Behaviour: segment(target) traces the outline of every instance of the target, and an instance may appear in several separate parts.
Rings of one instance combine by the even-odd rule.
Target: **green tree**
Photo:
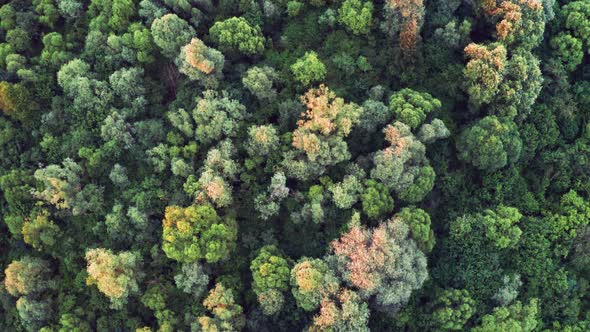
[[[356,35],[367,34],[370,32],[373,16],[373,3],[369,1],[365,2],[361,2],[360,0],[345,0],[338,10],[338,21],[345,26],[346,29]]]
[[[562,33],[550,39],[550,45],[553,50],[554,56],[562,62],[567,70],[574,71],[582,62],[584,55],[583,45],[582,41],[570,35],[571,34]]]
[[[219,46],[222,51],[229,52],[238,52],[250,56],[262,53],[264,48],[265,39],[259,26],[251,26],[245,18],[241,17],[233,17],[226,20],[215,22],[209,31],[210,36],[215,43]]]
[[[326,67],[318,57],[316,53],[312,51],[306,52],[304,56],[300,58],[294,63],[291,66],[291,70],[294,76],[295,80],[306,86],[310,85],[311,83],[320,81],[324,79],[326,75]]]
[[[182,264],[181,268],[178,274],[174,275],[174,280],[177,287],[185,292],[190,294],[196,298],[200,298],[206,290],[210,279],[199,262],[194,262],[192,263],[186,263]]]
[[[154,20],[151,26],[151,31],[154,42],[161,50],[162,54],[169,59],[173,59],[178,56],[182,47],[188,44],[196,34],[194,30],[186,21],[174,14],[167,14]]]
[[[45,35],[42,40],[44,46],[43,50],[41,54],[41,63],[52,66],[58,68],[62,65],[66,63],[71,59],[72,55],[68,50],[72,45],[64,40],[63,36],[57,32],[52,32]]]
[[[458,157],[462,160],[469,162],[479,169],[484,170],[495,170],[503,167],[518,160],[522,149],[522,144],[518,130],[513,122],[509,120],[502,120],[494,116],[487,116],[465,129],[460,135],[456,145],[459,152]]]
[[[167,206],[165,212],[165,218],[163,222],[163,242],[162,247],[167,256],[172,259],[182,262],[188,263],[193,262],[199,259],[204,259],[210,262],[216,262],[222,260],[228,259],[231,252],[235,246],[235,242],[237,235],[237,225],[234,219],[228,217],[222,218],[218,215],[214,208],[208,205],[193,205],[186,208],[175,206]]]
[[[240,121],[244,119],[246,115],[246,108],[239,101],[229,98],[227,93],[218,94],[217,92],[210,90],[203,91],[203,97],[196,98],[196,106],[192,113],[196,126],[195,137],[199,143],[208,144],[220,140],[225,137],[234,137],[237,133],[237,129],[240,124]]]
[[[22,229],[22,233],[24,242],[30,245],[37,250],[41,250],[54,247],[59,239],[61,232],[60,228],[54,222],[49,219],[49,215],[47,211],[42,211],[28,219],[26,219]]]
[[[331,186],[329,190],[332,194],[332,199],[337,207],[341,209],[350,209],[359,199],[359,194],[363,191],[362,183],[357,177],[350,175],[346,175],[342,181]]]
[[[428,113],[439,109],[442,105],[440,101],[427,93],[416,92],[416,91],[409,89],[403,89],[393,94],[389,100],[389,108],[396,116],[398,120],[414,129],[416,128],[425,120]]]
[[[46,25],[50,28],[54,28],[55,23],[56,23],[60,16],[54,0],[34,0],[33,4],[35,7],[35,11],[38,15],[39,22]]]
[[[283,255],[275,246],[267,245],[260,249],[255,259],[251,262],[250,267],[253,279],[253,289],[256,294],[265,314],[270,315],[274,314],[281,310],[281,305],[277,306],[277,304],[282,304],[283,299],[276,300],[276,297],[282,298],[289,287],[290,273],[290,263],[283,256]]]
[[[500,205],[495,210],[487,209],[480,213],[472,215],[468,215],[458,218],[451,223],[451,234],[454,238],[459,239],[472,232],[483,234],[493,245],[499,249],[514,248],[517,244],[523,231],[516,225],[521,220],[522,216],[516,208],[508,207]]]
[[[247,89],[254,95],[261,100],[272,100],[276,97],[277,91],[273,88],[273,84],[278,81],[278,75],[272,67],[265,66],[259,67],[256,66],[249,69],[248,70],[242,79],[242,82]]]
[[[539,308],[538,299],[531,299],[528,304],[524,305],[520,301],[510,306],[495,308],[493,313],[482,317],[482,323],[478,326],[471,329],[470,331],[475,332],[509,331],[522,332],[529,332],[535,330],[541,323],[538,319]]]
[[[394,200],[391,196],[388,189],[383,184],[371,179],[364,182],[365,187],[364,191],[361,195],[362,207],[364,213],[371,219],[376,219],[387,214],[393,210],[394,206]]]
[[[428,253],[432,251],[436,242],[436,238],[434,232],[431,228],[431,219],[429,214],[422,209],[411,206],[401,209],[394,217],[399,218],[409,227],[411,237],[423,252]]]
[[[442,330],[449,330],[456,331],[463,330],[466,323],[476,312],[476,302],[470,297],[470,293],[464,289],[446,289],[441,295],[437,297],[435,304],[436,309],[433,311],[432,317],[434,324]]]

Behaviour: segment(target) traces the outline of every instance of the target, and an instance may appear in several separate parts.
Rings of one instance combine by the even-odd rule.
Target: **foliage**
[[[99,290],[110,299],[113,307],[118,308],[125,304],[129,295],[139,290],[138,280],[140,272],[138,265],[141,263],[141,258],[137,253],[129,252],[121,252],[117,254],[108,249],[98,248],[87,251],[85,256],[87,263],[87,269],[88,275],[87,284],[91,285],[96,284]]]
[[[313,52],[306,52],[304,56],[300,58],[294,63],[291,66],[291,70],[294,76],[295,80],[306,86],[310,85],[311,83],[321,81],[325,78],[326,74],[326,67],[322,61],[321,61],[316,53],[312,51]]]
[[[429,113],[436,110],[441,107],[441,103],[436,99],[427,93],[422,93],[414,91],[410,89],[403,89],[393,94],[389,100],[389,108],[396,116],[399,121],[409,126],[413,129],[417,128],[426,118]]]
[[[237,226],[234,220],[230,218],[223,218],[218,215],[214,208],[208,205],[194,205],[184,208],[177,206],[167,206],[165,212],[165,218],[163,222],[163,241],[162,248],[169,258],[182,262],[190,263],[200,259],[205,259],[209,262],[215,262],[229,258],[228,256],[234,247],[237,234]]]
[[[257,26],[251,26],[245,18],[241,17],[233,17],[223,21],[218,21],[209,29],[209,33],[212,39],[223,51],[232,52],[239,52],[250,56],[262,53],[264,46],[265,39],[259,27]]]
[[[475,123],[462,132],[457,142],[457,148],[459,151],[459,158],[469,162],[479,169],[484,170],[495,170],[503,167],[510,163],[517,161],[520,156],[522,144],[518,131],[514,123],[508,120],[503,120],[493,116],[488,116]]]
[[[345,26],[347,30],[351,31],[355,35],[365,34],[369,33],[372,22],[373,6],[372,2],[362,2],[359,0],[345,0],[342,4],[338,11],[338,21]]]
[[[448,289],[443,292],[437,299],[435,305],[437,308],[433,313],[433,320],[438,327],[443,330],[462,330],[466,323],[475,312],[475,301],[470,296],[468,290]]]
[[[409,228],[396,217],[379,224],[375,229],[371,230],[355,225],[340,238],[331,243],[331,255],[327,259],[329,264],[333,264],[340,277],[350,286],[358,290],[361,297],[367,299],[375,296],[374,301],[378,309],[396,312],[406,304],[411,295],[413,290],[420,288],[427,276],[426,259],[424,255],[417,247],[414,241],[409,238]]]
[[[590,123],[590,2],[586,0],[350,0],[334,1],[320,0],[1,0],[0,9],[0,263],[4,272],[0,286],[0,332],[133,331],[577,331],[590,331]]]

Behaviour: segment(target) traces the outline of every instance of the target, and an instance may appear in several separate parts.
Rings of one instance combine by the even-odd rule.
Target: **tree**
[[[2,109],[5,114],[17,120],[24,121],[28,119],[31,115],[32,108],[31,107],[30,93],[25,87],[18,83],[12,84],[1,80],[0,85],[0,109]]]
[[[16,301],[16,308],[19,314],[21,321],[28,331],[38,331],[46,322],[50,320],[53,314],[53,310],[51,301],[43,299],[38,300],[27,296],[21,297]]]
[[[482,6],[486,14],[498,18],[499,22],[496,25],[496,34],[499,40],[509,46],[526,48],[527,50],[531,50],[539,44],[542,39],[546,20],[545,17],[544,7],[542,1],[536,0],[532,1],[524,0],[513,0],[507,1],[496,2],[489,1],[483,2]]]
[[[479,169],[484,170],[495,170],[503,167],[510,163],[514,163],[519,159],[522,148],[522,144],[519,133],[514,123],[509,120],[502,120],[494,116],[487,116],[467,128],[462,132],[457,141],[456,146],[459,151],[458,158],[469,162]]]
[[[330,187],[329,190],[332,194],[332,198],[336,206],[341,209],[349,209],[359,200],[359,194],[363,191],[362,182],[358,178],[352,175],[348,175],[344,177],[343,181],[335,184]]]
[[[55,223],[49,219],[49,213],[46,211],[41,211],[29,219],[26,219],[22,229],[22,233],[24,242],[30,245],[37,250],[41,250],[53,247],[59,239],[61,232],[60,228]]]
[[[367,229],[354,224],[344,235],[330,243],[331,253],[326,259],[328,263],[349,286],[356,288],[363,299],[374,298],[376,309],[391,312],[397,312],[406,304],[413,291],[420,288],[427,277],[426,260],[425,256],[417,247],[414,241],[409,238],[409,228],[399,218],[393,218],[379,224],[375,229]]]
[[[51,279],[51,265],[46,261],[36,257],[26,256],[18,260],[12,261],[7,267],[4,273],[5,275],[4,286],[10,295],[17,296],[22,296],[33,295],[44,291],[53,286],[53,282]]]
[[[540,62],[531,52],[521,49],[516,49],[506,64],[504,76],[500,85],[498,93],[495,97],[491,106],[492,112],[501,116],[513,117],[520,115],[519,119],[526,117],[529,113],[541,90],[543,79],[540,67]]]
[[[37,181],[42,184],[41,191],[34,191],[34,196],[47,202],[59,209],[68,209],[73,208],[75,196],[81,191],[82,187],[80,177],[82,169],[79,165],[70,159],[63,160],[63,167],[56,165],[50,165],[42,169],[35,171],[34,176]]]
[[[501,249],[512,248],[516,246],[523,231],[516,225],[521,220],[522,216],[516,208],[508,207],[500,205],[495,210],[487,209],[481,214],[468,215],[458,218],[451,223],[451,236],[457,239],[459,239],[468,234],[473,232],[483,234],[496,248]]]
[[[197,202],[205,203],[210,202],[214,204],[218,207],[225,207],[231,204],[232,200],[232,189],[231,184],[236,178],[239,171],[239,166],[232,158],[235,153],[235,148],[230,140],[224,140],[217,146],[208,151],[207,156],[198,181],[192,174],[188,177],[184,187],[185,192],[194,197]]]
[[[278,172],[273,175],[266,193],[262,193],[256,197],[254,202],[255,208],[259,213],[261,219],[266,220],[271,217],[277,215],[279,212],[281,201],[285,199],[289,195],[290,189],[286,185],[286,177],[283,172]]]
[[[519,289],[523,284],[521,281],[519,274],[514,274],[510,275],[505,275],[502,280],[503,281],[503,285],[494,295],[493,299],[498,303],[503,306],[507,306],[516,299],[519,293]]]
[[[429,144],[435,142],[436,140],[446,138],[450,136],[450,132],[447,128],[443,121],[439,119],[433,119],[431,123],[423,124],[420,128],[418,135],[418,139],[425,144]]]
[[[303,257],[298,262],[291,271],[290,283],[291,285],[291,291],[299,307],[306,311],[312,311],[316,309],[320,306],[323,297],[336,293],[339,287],[339,283],[332,271],[328,267],[325,262],[320,259],[314,259]]]
[[[470,331],[475,332],[509,331],[522,332],[529,332],[534,330],[540,323],[537,317],[539,310],[538,299],[531,299],[528,304],[524,305],[520,302],[518,302],[510,306],[495,308],[493,313],[482,317],[482,323],[478,326],[471,329]]]
[[[417,92],[406,88],[394,93],[389,100],[389,110],[394,113],[399,121],[409,126],[413,129],[417,128],[419,124],[423,122],[426,118],[427,114],[440,108],[442,104],[438,99],[433,98],[430,94]]]
[[[203,97],[196,98],[196,106],[192,113],[194,120],[196,124],[195,137],[200,143],[207,144],[221,139],[224,137],[232,137],[236,135],[239,122],[245,118],[246,114],[246,109],[239,101],[229,98],[228,94],[224,92],[221,95],[214,91],[210,90],[203,91]]]
[[[431,219],[429,214],[422,209],[411,206],[401,209],[394,217],[401,219],[409,228],[411,237],[422,251],[426,253],[431,252],[436,242],[436,238],[431,226]]]
[[[435,304],[436,308],[432,315],[434,323],[437,327],[443,330],[462,330],[467,322],[476,311],[475,307],[476,303],[470,296],[469,292],[464,289],[446,289],[441,295],[437,297]]]
[[[466,89],[468,93],[471,104],[478,108],[483,104],[489,103],[498,92],[500,84],[502,81],[506,64],[507,50],[502,44],[492,44],[485,46],[472,43],[465,47],[464,52],[470,59],[464,70],[464,74],[466,81]]]
[[[31,47],[31,35],[23,28],[18,27],[8,31],[6,34],[5,40],[9,43],[16,52],[23,52]]]
[[[590,15],[590,5],[584,1],[573,1],[564,5],[561,9],[561,14],[564,20],[565,28],[569,29],[575,37],[579,38],[588,46],[590,43],[590,31],[588,30]]]
[[[257,156],[268,156],[272,152],[276,150],[279,145],[279,138],[276,130],[274,126],[270,125],[263,125],[259,126],[253,126],[249,128],[248,133],[248,139],[246,143],[246,149],[249,155],[254,157]]]
[[[6,31],[14,29],[16,26],[16,11],[12,5],[10,4],[3,4],[0,8],[0,28]]]
[[[136,11],[134,2],[130,0],[91,0],[90,6],[88,8],[88,15],[92,18],[90,21],[90,29],[93,30],[110,31],[121,32],[127,28],[131,19]]]
[[[191,42],[183,47],[182,48],[176,60],[180,72],[188,76],[190,79],[198,81],[206,87],[213,88],[217,86],[219,79],[220,81],[223,77],[222,69],[223,70],[225,59],[222,53],[212,48],[208,47],[198,38],[192,38]]]
[[[419,202],[431,191],[434,184],[435,172],[429,165],[428,160],[425,155],[425,146],[412,134],[409,126],[396,120],[392,125],[388,125],[383,131],[386,139],[391,145],[385,149],[378,151],[373,158],[374,167],[369,174],[371,178],[380,182],[386,186],[389,190],[397,193],[401,199],[411,203]]]
[[[368,332],[368,322],[370,313],[367,305],[357,293],[349,289],[344,288],[333,294],[333,296],[324,298],[320,305],[319,314],[315,316],[310,330],[329,331],[351,331]]]
[[[40,23],[44,24],[50,28],[54,28],[55,23],[56,23],[60,16],[54,1],[50,0],[34,0],[33,3],[35,7],[35,11],[39,16],[38,18]]]
[[[213,317],[205,316],[198,317],[201,329],[208,332],[221,331],[239,331],[245,326],[245,318],[243,314],[243,310],[241,306],[235,302],[233,291],[224,287],[223,284],[218,282],[210,292],[208,297],[203,301],[203,306],[213,314]]]
[[[402,50],[409,55],[414,53],[420,40],[420,31],[424,22],[425,8],[423,0],[395,0],[384,3],[384,15],[385,19],[381,25],[381,29],[388,35],[398,41]]]
[[[278,81],[278,75],[272,67],[265,66],[259,67],[255,66],[250,68],[242,78],[242,82],[247,89],[260,100],[268,101],[272,100],[276,97],[277,91],[273,88],[273,84]]]
[[[72,57],[72,55],[68,50],[72,45],[66,42],[61,34],[57,32],[52,32],[43,36],[42,42],[44,46],[41,55],[41,63],[52,66],[58,68],[69,61]]]
[[[548,231],[550,239],[554,240],[563,239],[572,239],[576,237],[578,231],[583,227],[589,223],[588,215],[590,217],[590,203],[571,189],[570,191],[561,197],[557,211],[547,216],[547,223],[549,227]]]
[[[265,39],[259,26],[251,26],[245,18],[241,17],[233,17],[222,21],[217,21],[209,30],[210,37],[219,46],[222,51],[229,52],[238,52],[250,56],[261,54],[264,48]]]
[[[577,38],[565,33],[561,33],[550,40],[550,45],[556,58],[560,60],[564,65],[566,69],[570,71],[574,71],[582,62],[584,55],[583,46],[583,42]]]
[[[182,264],[180,273],[174,276],[174,280],[178,288],[183,290],[183,292],[191,294],[195,298],[200,298],[205,291],[210,280],[208,276],[203,269],[202,265],[198,262],[191,263],[186,263]]]
[[[273,315],[280,311],[284,300],[283,293],[287,291],[289,287],[290,271],[289,262],[283,256],[283,255],[275,246],[267,245],[260,249],[255,259],[251,262],[250,267],[253,279],[253,289],[263,310],[266,315]]]
[[[320,81],[324,79],[326,75],[326,68],[315,52],[311,51],[310,52],[306,52],[304,56],[300,58],[294,63],[290,67],[296,81],[300,82],[303,86],[309,86],[311,83]]]
[[[227,259],[235,246],[235,241],[237,237],[237,225],[234,219],[228,217],[222,218],[218,215],[214,208],[208,205],[193,205],[186,208],[175,206],[167,206],[165,212],[165,218],[163,222],[163,241],[162,248],[169,258],[185,263],[190,263],[202,258],[211,263]]]
[[[361,195],[362,207],[364,213],[371,219],[376,219],[392,211],[394,207],[394,200],[391,196],[388,189],[383,184],[371,179],[364,182],[365,187],[364,191]]]
[[[390,121],[392,120],[393,116],[390,111],[387,105],[385,105],[381,100],[367,99],[362,105],[364,111],[361,115],[359,123],[358,128],[367,133],[373,133],[377,131]]]
[[[164,56],[170,59],[177,57],[182,47],[188,44],[196,34],[194,30],[186,21],[174,14],[167,14],[154,20],[151,26],[151,31],[154,42],[161,50]]]
[[[292,144],[298,154],[302,154],[306,159],[293,163],[288,158],[285,162],[289,175],[299,178],[304,178],[316,173],[321,174],[327,166],[336,164],[350,158],[346,142],[344,140],[350,133],[354,125],[358,123],[362,108],[353,103],[345,103],[343,99],[336,97],[335,93],[325,86],[321,85],[318,89],[311,89],[300,99],[308,109],[306,113],[302,113],[302,118],[297,122],[298,128],[294,131]]]
[[[110,299],[113,308],[121,308],[127,301],[129,295],[135,293],[139,290],[139,280],[141,273],[139,269],[142,259],[138,253],[125,251],[117,254],[108,249],[96,248],[87,251],[85,256],[87,263],[87,271],[88,275],[87,284],[90,285],[96,284],[99,290]]]
[[[345,26],[346,29],[356,35],[366,34],[370,32],[372,22],[373,6],[372,1],[362,2],[359,0],[345,0],[338,10],[338,21]]]

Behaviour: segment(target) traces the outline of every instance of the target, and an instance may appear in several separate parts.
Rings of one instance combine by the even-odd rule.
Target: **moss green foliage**
[[[209,262],[214,262],[225,259],[235,245],[236,233],[237,232],[235,223],[232,219],[219,217],[215,209],[208,205],[201,205],[197,206],[190,206],[186,208],[175,206],[170,206],[166,208],[165,217],[163,224],[163,243],[162,248],[169,258],[182,262],[191,262],[201,259],[205,259]]]
[[[406,224],[407,224],[410,230],[410,234],[420,249],[426,253],[429,253],[433,248],[436,242],[435,234],[431,228],[431,219],[428,213],[421,209],[410,206],[402,209],[399,213],[396,214],[396,217],[401,219]]]
[[[414,129],[420,125],[426,118],[429,113],[436,110],[442,106],[441,102],[430,95],[431,94],[417,92],[410,89],[403,89],[393,94],[389,100],[389,110],[395,114],[397,119]]]
[[[457,142],[457,148],[459,151],[459,158],[469,162],[479,169],[484,170],[495,170],[503,167],[510,163],[517,161],[520,156],[522,145],[518,130],[515,124],[509,120],[500,119],[494,116],[489,116],[480,120],[464,130],[461,134]]]
[[[435,309],[432,315],[434,323],[439,329],[447,331],[455,331],[462,330],[466,323],[476,311],[475,302],[470,296],[469,292],[465,290],[450,289],[444,291],[441,295],[437,297],[435,304]]]
[[[306,86],[313,82],[317,82],[323,80],[326,74],[326,68],[323,62],[319,59],[317,53],[313,52],[306,52],[304,56],[300,58],[294,63],[291,66],[291,70],[294,76],[295,80]]]
[[[289,263],[275,246],[265,246],[260,249],[258,254],[251,264],[249,269],[252,271],[253,285],[253,290],[256,294],[263,311],[267,315],[272,315],[281,310],[284,302],[283,292],[288,291],[290,269]]]
[[[223,21],[218,21],[210,28],[209,33],[211,37],[223,51],[238,52],[247,55],[255,55],[261,53],[264,48],[264,44],[265,40],[259,27],[257,26],[253,26],[245,19],[241,17],[233,17]]]
[[[371,219],[375,219],[388,213],[394,209],[394,200],[385,186],[377,181],[371,180],[367,180],[365,183],[365,191],[361,195],[363,212]]]
[[[368,1],[366,3],[359,0],[345,0],[342,5],[338,10],[338,21],[346,27],[346,29],[356,35],[365,34],[370,32],[373,16],[373,3]]]
[[[264,331],[395,331],[583,332],[590,331],[590,0],[340,0],[0,0],[0,270],[0,331],[20,332],[201,331],[213,332]]]

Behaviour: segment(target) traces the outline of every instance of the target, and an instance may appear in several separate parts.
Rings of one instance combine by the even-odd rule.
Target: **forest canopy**
[[[590,332],[590,55],[590,0],[0,0],[0,331],[29,332],[321,331],[332,332],[395,331]]]

